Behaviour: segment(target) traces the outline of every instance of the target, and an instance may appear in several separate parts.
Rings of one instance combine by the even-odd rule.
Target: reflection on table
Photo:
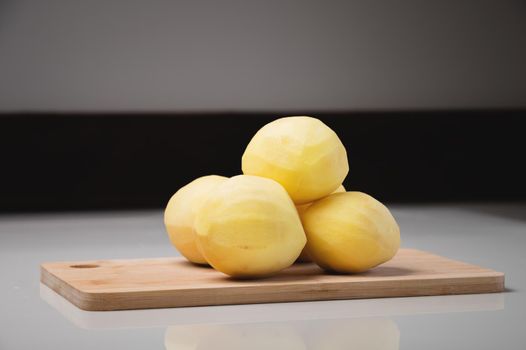
[[[261,349],[284,350],[301,350],[305,349],[320,350],[331,349],[335,350],[344,349],[377,350],[394,350],[399,348],[400,333],[397,324],[389,318],[355,318],[353,319],[323,320],[316,320],[289,322],[275,322],[244,324],[180,325],[168,327],[165,334],[165,346],[167,350],[206,350],[210,349],[219,350],[231,350],[246,349],[257,350]]]
[[[399,298],[388,298],[287,303],[263,304],[232,305],[205,307],[192,307],[160,309],[92,312],[81,310],[45,285],[40,284],[40,297],[66,318],[80,328],[89,329],[113,329],[155,327],[165,327],[179,325],[223,324],[235,324],[281,322],[290,322],[312,320],[388,317],[406,315],[452,313],[499,310],[503,309],[506,295],[501,293]]]

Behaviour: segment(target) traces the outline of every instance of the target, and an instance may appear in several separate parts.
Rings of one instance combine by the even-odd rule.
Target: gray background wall
[[[522,1],[204,1],[59,0],[55,1],[0,0],[0,111],[65,110],[97,111],[130,110],[174,111],[313,109],[380,109],[526,107],[526,4]]]

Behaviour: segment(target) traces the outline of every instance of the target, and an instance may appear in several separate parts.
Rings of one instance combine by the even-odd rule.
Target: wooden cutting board
[[[119,260],[105,260],[45,263],[41,265],[41,281],[81,309],[94,311],[177,307],[256,303],[391,297],[502,292],[504,288],[504,273],[452,260],[425,252],[411,249],[402,249],[391,261],[365,273],[353,275],[327,274],[314,264],[297,264],[270,278],[255,280],[235,280],[210,268],[193,265],[182,258],[166,258]]]

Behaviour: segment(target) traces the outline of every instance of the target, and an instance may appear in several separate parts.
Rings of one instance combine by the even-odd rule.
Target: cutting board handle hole
[[[77,265],[72,265],[69,267],[74,268],[96,268],[100,266],[96,264],[79,264]]]

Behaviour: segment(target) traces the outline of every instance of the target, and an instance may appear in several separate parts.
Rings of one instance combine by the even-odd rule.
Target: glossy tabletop
[[[39,282],[39,264],[46,261],[173,256],[177,254],[170,245],[163,229],[161,211],[145,211],[0,215],[0,349],[179,349],[470,349],[525,349],[526,336],[526,204],[443,204],[439,205],[399,205],[391,207],[401,227],[403,246],[431,251],[438,254],[506,272],[506,293],[431,297],[398,298],[206,307],[108,312],[87,312],[78,309]]]

